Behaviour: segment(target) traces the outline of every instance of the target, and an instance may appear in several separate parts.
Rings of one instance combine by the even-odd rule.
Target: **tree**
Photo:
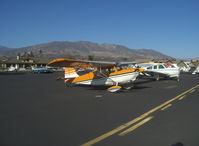
[[[88,55],[88,60],[93,61],[94,59],[94,55]]]
[[[43,52],[42,50],[39,50],[39,51],[40,56]]]

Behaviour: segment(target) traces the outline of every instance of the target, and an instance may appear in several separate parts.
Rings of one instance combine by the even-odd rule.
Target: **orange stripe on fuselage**
[[[89,80],[100,78],[105,77],[102,75],[94,75],[94,72],[89,72],[89,73],[82,75],[73,79],[68,81],[68,82],[73,83],[84,81]],[[137,70],[140,72],[145,71],[142,69],[130,68],[132,69],[123,69],[119,71],[115,70],[115,72],[111,73],[104,74],[108,77],[116,75],[120,75],[121,74],[133,72]]]

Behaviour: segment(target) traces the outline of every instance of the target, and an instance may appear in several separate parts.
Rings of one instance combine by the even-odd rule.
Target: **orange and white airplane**
[[[100,85],[106,86],[110,86],[107,91],[114,92],[119,91],[122,87],[122,85],[128,85],[135,81],[140,72],[144,72],[144,69],[136,68],[137,67],[132,67],[131,68],[129,64],[121,64],[110,62],[89,61],[85,61],[72,59],[57,59],[48,63],[48,66],[61,67],[65,67],[65,73],[63,78],[62,78],[66,84],[88,85],[95,86],[102,86]],[[83,69],[85,70],[83,71],[79,71]]]

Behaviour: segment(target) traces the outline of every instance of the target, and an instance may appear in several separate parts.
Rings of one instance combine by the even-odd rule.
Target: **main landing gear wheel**
[[[119,90],[123,87],[119,86],[112,86],[107,89],[108,91],[113,93],[114,92],[120,91]]]

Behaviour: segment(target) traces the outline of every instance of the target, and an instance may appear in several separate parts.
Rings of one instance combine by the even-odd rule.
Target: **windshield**
[[[176,67],[172,64],[165,64],[163,65],[167,68],[174,68]]]

